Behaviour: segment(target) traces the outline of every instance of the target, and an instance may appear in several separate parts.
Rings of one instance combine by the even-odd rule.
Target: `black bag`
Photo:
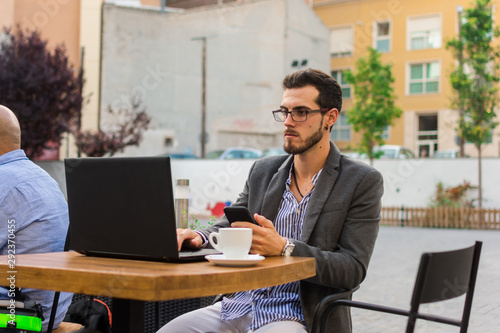
[[[82,324],[87,329],[94,330],[103,333],[111,333],[112,320],[112,316],[108,306],[102,300],[90,298],[76,301],[70,305],[64,319],[65,322],[70,322]]]
[[[36,304],[34,300],[23,294],[19,288],[16,288],[11,291],[14,298],[10,300],[0,300],[0,332],[11,333],[41,332],[42,328],[43,314],[42,308],[40,304]]]
[[[0,332],[10,333],[41,332],[43,318],[41,305],[37,304],[32,306],[25,303],[22,307],[16,307],[0,306]]]

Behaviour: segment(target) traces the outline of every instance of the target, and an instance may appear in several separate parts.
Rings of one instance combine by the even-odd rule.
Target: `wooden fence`
[[[414,208],[401,206],[403,207],[382,207],[382,217],[381,224],[391,226],[429,227],[430,228],[449,228],[472,229],[487,229],[500,230],[500,209],[494,209],[459,208],[442,207],[428,208]]]

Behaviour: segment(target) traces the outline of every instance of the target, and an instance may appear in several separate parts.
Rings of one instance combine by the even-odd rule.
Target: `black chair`
[[[312,333],[324,332],[328,331],[326,324],[327,318],[334,308],[338,306],[346,306],[404,316],[408,317],[406,333],[414,332],[416,320],[421,319],[460,327],[460,333],[467,333],[481,249],[483,243],[477,240],[475,245],[467,248],[452,251],[428,253],[422,255],[414,287],[410,310],[406,310],[344,299],[339,299],[334,295],[325,297],[318,305],[315,312],[312,328]],[[462,316],[460,320],[429,314],[418,313],[420,304],[443,301],[457,297],[466,294]]]

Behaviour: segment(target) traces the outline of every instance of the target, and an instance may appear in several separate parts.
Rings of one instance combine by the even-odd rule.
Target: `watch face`
[[[286,239],[286,243],[283,249],[282,255],[285,256],[290,256],[293,251],[295,244],[291,242],[287,237]]]

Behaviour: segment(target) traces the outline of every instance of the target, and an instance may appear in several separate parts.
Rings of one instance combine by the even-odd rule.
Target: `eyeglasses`
[[[287,118],[289,113],[291,116],[293,121],[298,122],[303,122],[307,120],[307,115],[311,113],[322,112],[326,112],[330,110],[329,108],[320,108],[322,109],[312,110],[294,110],[290,111],[284,110],[278,110],[272,111],[275,120],[279,122],[284,122]]]

